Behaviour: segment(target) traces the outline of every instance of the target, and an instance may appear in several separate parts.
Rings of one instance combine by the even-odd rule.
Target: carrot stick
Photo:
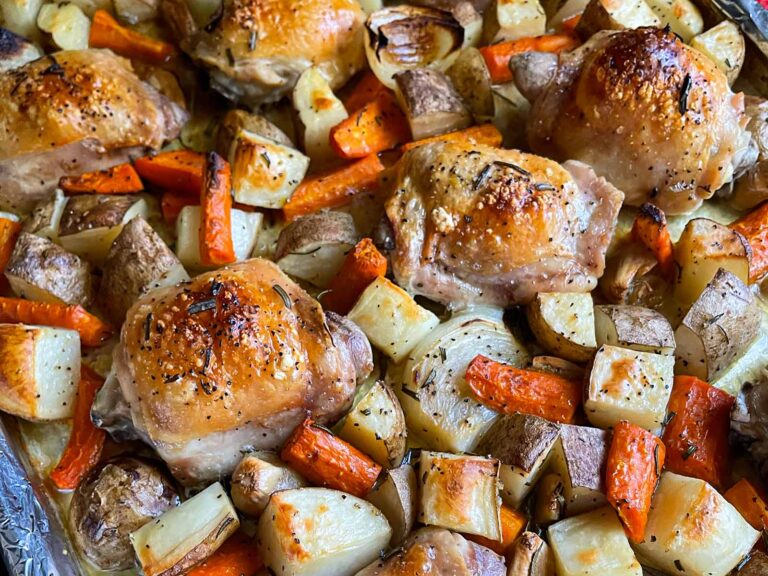
[[[437,142],[464,142],[495,147],[501,146],[503,140],[503,136],[493,124],[489,123],[477,126],[473,126],[462,130],[447,133],[407,143],[401,146],[400,150],[404,152],[422,145]]]
[[[531,51],[558,53],[576,48],[580,43],[576,37],[570,34],[553,34],[534,37],[528,37],[487,46],[479,49],[484,58],[494,84],[510,82],[514,80],[513,75],[509,67],[509,63],[512,57],[518,54]]]
[[[729,446],[730,412],[734,402],[733,396],[692,376],[676,376],[667,408],[667,423],[662,437],[667,450],[667,467],[671,472],[702,479],[717,487],[722,485],[726,475],[729,459]]]
[[[385,169],[377,155],[373,154],[345,166],[318,174],[305,179],[299,186],[283,208],[285,219],[292,220],[300,216],[316,212],[324,208],[332,208],[344,205],[352,201],[357,194],[378,189],[378,176]]]
[[[332,433],[314,424],[308,417],[294,431],[284,446],[279,457],[312,483],[347,492],[359,497],[364,497],[373,487],[383,467],[375,463],[372,459]]]
[[[59,182],[59,186],[67,195],[87,193],[108,194],[124,194],[141,192],[144,188],[138,174],[132,165],[126,163],[104,170],[93,172],[89,172],[73,177],[62,177]]]
[[[323,299],[323,308],[342,314],[347,314],[365,288],[379,276],[385,276],[387,269],[387,260],[377,249],[370,238],[364,238],[348,253],[342,266],[337,274],[329,284],[327,294]]]
[[[731,228],[742,234],[749,243],[752,250],[752,256],[749,266],[749,279],[751,283],[759,281],[768,271],[768,202],[765,202],[743,217],[730,225]]]
[[[107,48],[122,56],[141,60],[157,65],[168,62],[175,51],[171,44],[151,38],[121,25],[106,11],[99,9],[94,14],[89,35],[89,47],[94,48]]]
[[[331,129],[330,134],[330,145],[341,158],[350,159],[362,158],[371,154],[390,149],[410,140],[410,129],[406,118],[393,95],[389,92],[381,92],[378,96]]]
[[[95,372],[86,365],[82,365],[71,435],[59,463],[49,476],[58,490],[74,490],[86,474],[98,463],[106,436],[105,431],[96,427],[93,423],[90,416],[91,410],[96,394],[103,384],[103,379]]]
[[[199,198],[190,196],[185,193],[179,193],[171,191],[167,191],[162,194],[161,201],[161,210],[165,221],[170,225],[174,224],[179,214],[184,207],[189,206],[199,205]]]
[[[47,303],[15,298],[0,297],[0,322],[13,323],[35,324],[72,329],[79,332],[82,344],[86,346],[98,346],[112,334],[112,328],[107,324],[78,305],[68,305],[53,303]]]
[[[743,478],[724,493],[724,497],[735,507],[752,527],[760,531],[768,529],[768,507],[753,485],[745,478]]]
[[[178,193],[185,193],[195,197],[199,196],[205,163],[205,157],[202,153],[185,150],[177,150],[139,158],[134,163],[134,167],[143,180],[160,188]]]
[[[634,241],[642,243],[654,254],[663,275],[668,279],[672,279],[675,272],[675,266],[673,254],[673,245],[664,212],[651,203],[644,203],[640,208],[634,221],[631,236]]]
[[[556,422],[571,423],[582,397],[582,383],[555,374],[522,369],[494,361],[482,355],[477,355],[467,368],[465,379],[476,398],[482,403],[496,411],[505,414],[519,413],[536,415]]]
[[[606,464],[606,495],[611,506],[616,509],[630,540],[635,543],[643,541],[653,494],[664,464],[665,456],[665,446],[658,437],[640,427],[625,421],[621,421],[615,426]]]
[[[466,538],[490,549],[503,556],[504,556],[528,523],[528,519],[522,514],[507,505],[502,505],[500,509],[500,514],[502,533],[502,538],[501,542],[496,541],[477,535],[465,535]]]
[[[262,569],[264,565],[258,553],[255,540],[240,530],[227,539],[218,550],[201,564],[186,573],[186,576],[256,576]]]
[[[231,173],[229,163],[215,152],[209,152],[206,157],[206,163],[200,199],[201,207],[201,219],[199,236],[201,261],[204,265],[223,265],[236,261],[232,236],[231,215],[232,206],[231,189]]]
[[[4,270],[9,261],[22,226],[20,222],[5,218],[0,218],[0,270]],[[7,279],[4,275],[0,275],[0,287],[6,288],[8,284]]]
[[[343,101],[344,106],[347,111],[354,111],[358,110],[368,103],[375,99],[380,94],[386,92],[390,92],[378,79],[372,72],[368,71],[361,78],[357,83],[352,91]]]

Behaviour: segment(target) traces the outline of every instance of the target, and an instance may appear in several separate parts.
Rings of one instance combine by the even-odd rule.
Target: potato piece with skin
[[[492,44],[498,42],[515,40],[526,37],[533,37],[543,35],[546,30],[546,15],[544,9],[538,0],[494,0],[484,14],[484,27],[483,39],[486,44]]]
[[[703,31],[704,25],[703,19],[699,10],[691,0],[644,0],[660,20],[663,25],[669,25],[671,31],[681,37],[684,42],[691,43],[692,38]]]
[[[758,550],[753,550],[744,564],[740,564],[736,569],[738,576],[763,576],[768,573],[768,555]]]
[[[20,297],[38,301],[76,305],[89,306],[93,296],[91,268],[88,263],[49,240],[23,231],[18,237],[9,261],[5,269],[5,274],[14,293]]]
[[[58,240],[59,224],[68,200],[61,189],[56,189],[53,195],[49,198],[40,202],[25,220],[22,229],[22,231],[53,240],[54,242]]]
[[[115,12],[119,19],[133,25],[156,18],[158,16],[160,0],[113,0]]]
[[[40,29],[51,34],[53,41],[57,47],[63,50],[79,50],[88,48],[89,42],[90,20],[77,5],[70,3],[59,4],[51,3],[42,6],[37,17],[37,24]]]
[[[412,530],[415,522],[418,499],[417,479],[415,469],[409,464],[404,464],[398,467],[385,471],[383,478],[365,498],[377,507],[386,516],[392,529],[392,534],[390,546],[397,546]]]
[[[676,367],[677,373],[692,375],[709,382],[715,381],[729,366],[747,350],[757,337],[760,329],[761,313],[748,287],[734,275],[721,268],[690,309],[675,332],[675,338],[678,344]]]
[[[617,30],[638,28],[647,26],[656,27],[661,26],[661,21],[644,0],[591,0],[586,7],[576,28],[577,33],[586,40],[600,30]]]
[[[8,0],[0,3],[0,13],[3,26],[16,34],[34,41],[39,41],[41,36],[40,30],[37,26],[37,15],[45,0]]]
[[[351,576],[378,557],[387,546],[391,536],[391,529],[384,515],[374,506],[364,500],[339,491],[322,488],[300,488],[279,492],[273,495],[260,519],[257,532],[259,550],[266,567],[277,576]]]
[[[726,576],[750,550],[759,537],[759,532],[753,529],[732,505],[709,484],[701,480],[664,472],[662,476],[653,500],[643,542],[635,546],[639,557],[646,564],[670,574],[684,574],[688,576]]]
[[[610,428],[621,420],[627,420],[655,434],[659,434],[666,414],[666,407],[673,383],[675,358],[671,356],[637,351],[604,344],[598,351],[593,363],[585,395],[584,407],[587,417],[592,424],[604,428]]]
[[[599,347],[605,344],[627,348],[638,351],[669,355],[675,353],[675,339],[673,330],[668,320],[660,313],[652,309],[639,306],[625,305],[603,305],[594,307],[596,339]]]
[[[514,543],[508,554],[509,559],[507,576],[555,576],[555,561],[550,547],[539,536],[532,532],[524,532]]]
[[[609,447],[609,434],[602,430],[583,426],[561,425],[559,438],[553,452],[551,468],[563,479],[563,495],[565,499],[565,514],[570,516],[599,507],[606,503],[604,473]]]
[[[262,513],[273,493],[283,490],[303,487],[307,485],[302,477],[283,463],[274,452],[258,452],[245,456],[236,467],[231,477],[231,495],[234,506],[240,511],[250,516],[257,517]]]
[[[490,74],[484,59],[478,49],[473,47],[468,47],[463,49],[454,63],[446,72],[454,87],[469,109],[476,122],[480,123],[492,120],[495,113],[495,107]]]
[[[80,338],[76,331],[57,328],[16,324],[0,324],[0,410],[28,420],[37,421],[57,420],[72,417],[80,374]]]
[[[0,27],[0,73],[17,68],[42,56],[41,50],[34,44],[25,38],[16,34],[5,28]]]
[[[348,113],[341,102],[334,94],[328,82],[317,68],[310,67],[301,74],[294,88],[293,95],[293,104],[301,124],[300,128],[304,151],[315,163],[324,163],[336,157],[329,143],[329,135],[332,128],[348,117]]]
[[[727,76],[729,83],[733,84],[737,78],[743,65],[746,52],[746,45],[745,40],[737,24],[729,20],[724,21],[705,32],[699,34],[690,40],[691,46],[711,59]]]
[[[561,521],[549,527],[548,531],[549,541],[555,557],[558,576],[585,576],[600,574],[615,576],[643,576],[643,570],[632,549],[616,514],[611,508],[604,507],[594,511]]]
[[[481,454],[487,454],[501,461],[500,474],[502,499],[513,508],[518,508],[530,492],[547,466],[550,456],[559,436],[560,426],[537,416],[517,414],[500,417],[482,440],[475,451]]]
[[[527,309],[527,315],[530,327],[540,344],[553,354],[577,362],[587,361],[594,353],[596,348],[594,315],[592,298],[589,293],[539,293]]]
[[[254,134],[286,147],[293,147],[293,143],[286,133],[264,116],[239,109],[234,109],[226,112],[219,123],[216,135],[215,146],[216,151],[224,157],[228,156],[231,149],[239,132],[244,131]]]
[[[564,22],[574,17],[583,13],[590,0],[568,0],[558,7],[556,12],[548,20],[548,27],[557,30],[562,26]]]
[[[420,492],[419,521],[425,524],[441,527],[468,534],[473,534],[497,541],[501,541],[500,500],[498,496],[499,482],[499,460],[476,456],[422,451],[419,468]]]
[[[397,73],[394,77],[398,100],[407,117],[413,139],[418,140],[463,129],[471,125],[471,117],[469,111],[448,77],[442,72],[425,68],[420,68]]]

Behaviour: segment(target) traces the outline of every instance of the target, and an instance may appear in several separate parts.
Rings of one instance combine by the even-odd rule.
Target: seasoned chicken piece
[[[129,61],[106,50],[80,50],[55,53],[0,74],[0,209],[26,212],[55,188],[61,176],[99,169],[128,160],[129,153],[141,153],[145,147],[158,148],[167,140],[177,137],[188,114],[134,74]]]
[[[111,407],[100,398],[94,407],[94,420],[103,425],[124,402],[136,433],[155,448],[178,480],[188,485],[230,474],[242,456],[241,450],[277,449],[309,412],[317,422],[332,422],[350,405],[358,377],[365,377],[372,369],[372,353],[364,334],[352,323],[329,313],[326,317],[320,305],[269,261],[254,259],[202,275],[187,283],[148,293],[129,310],[113,360],[122,398],[113,398]]]
[[[517,151],[465,144],[435,143],[421,146],[406,153],[395,168],[393,195],[387,200],[386,213],[394,231],[395,243],[392,264],[396,280],[408,290],[454,307],[476,303],[488,303],[504,306],[529,302],[537,292],[586,292],[594,288],[605,266],[605,252],[612,237],[623,194],[580,162],[566,162],[562,167],[551,160]]]
[[[190,14],[185,0],[164,0],[163,11],[166,19],[179,38],[181,47],[195,60],[209,69],[212,86],[229,98],[253,107],[266,103],[278,101],[292,90],[300,74],[312,65],[317,66],[333,88],[340,87],[365,64],[363,38],[365,15],[357,0],[223,0],[223,10],[202,30],[198,29]]]
[[[695,209],[723,185],[731,181],[749,144],[742,93],[732,94],[725,75],[705,56],[681,42],[673,33],[655,28],[598,33],[579,49],[562,57],[553,79],[533,104],[528,126],[528,139],[533,151],[559,160],[574,159],[585,162],[625,193],[627,204],[637,206],[650,200],[668,214],[686,213]]]

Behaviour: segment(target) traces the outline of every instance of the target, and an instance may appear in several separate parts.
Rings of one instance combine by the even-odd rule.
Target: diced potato
[[[179,506],[169,510],[129,535],[143,574],[147,576],[168,576],[172,574],[182,574],[214,553],[238,528],[240,524],[237,514],[227,494],[220,483],[216,482]]]
[[[539,342],[551,353],[573,361],[586,361],[594,354],[596,347],[594,314],[591,293],[539,293],[528,308],[528,319],[531,329]]]
[[[482,55],[477,48],[468,47],[463,49],[453,65],[448,69],[447,74],[456,90],[469,108],[475,121],[479,123],[493,120],[495,113],[495,108],[491,77],[488,68]]]
[[[303,129],[303,139],[304,151],[313,161],[320,164],[336,158],[330,146],[329,135],[332,128],[348,117],[348,113],[341,102],[334,94],[327,80],[317,68],[311,67],[302,73],[297,82],[293,92],[293,104],[296,110]]]
[[[360,327],[374,346],[378,348],[396,362],[402,360],[416,345],[426,335],[439,324],[439,320],[434,314],[418,305],[408,293],[384,277],[379,277],[368,286],[347,316]]]
[[[416,517],[417,499],[418,494],[416,472],[410,464],[404,464],[396,468],[386,471],[383,478],[366,497],[371,503],[384,513],[388,520],[392,529],[392,537],[389,546],[397,546],[411,531],[414,525]]]
[[[158,16],[160,0],[114,0],[114,6],[116,14],[118,18],[132,25],[156,18]]]
[[[483,32],[484,40],[488,44],[497,42],[513,40],[526,37],[538,36],[544,34],[546,30],[546,14],[539,0],[494,0],[484,14],[484,28]]]
[[[424,524],[438,526],[462,533],[479,535],[497,541],[501,539],[500,500],[498,496],[499,482],[499,460],[476,456],[422,451],[419,469],[420,489],[420,499],[419,520]]]
[[[509,559],[507,576],[555,576],[555,565],[554,556],[549,546],[535,533],[526,531],[516,540],[506,555]]]
[[[538,480],[541,474],[547,467],[550,456],[559,436],[559,426],[537,416],[518,414],[504,416],[498,420],[483,438],[476,450],[481,454],[487,454],[501,461],[500,476],[502,484],[501,495],[506,504],[518,509]]]
[[[403,411],[397,398],[389,386],[378,380],[350,411],[346,417],[338,435],[385,467],[391,467],[399,465],[406,451],[406,426]]]
[[[675,339],[673,330],[668,320],[660,313],[652,309],[639,306],[625,305],[601,305],[594,308],[596,339],[599,347],[605,344],[627,348],[638,351],[669,355],[675,353]]]
[[[383,0],[359,0],[359,2],[364,11],[369,15],[374,12],[382,9],[383,5]]]
[[[260,519],[258,529],[258,545],[262,559],[271,572],[277,576],[351,576],[378,557],[388,545],[391,535],[391,529],[384,515],[370,503],[343,492],[322,488],[300,488],[279,492],[273,495]]]
[[[549,29],[557,30],[562,26],[564,22],[575,16],[582,14],[589,3],[589,0],[568,0],[560,6],[548,22]]]
[[[59,224],[68,199],[60,189],[56,189],[55,193],[49,198],[39,203],[25,221],[22,230],[54,241],[58,241],[58,236]]]
[[[549,541],[555,556],[558,576],[592,576],[596,575],[625,576],[643,576],[643,570],[636,558],[615,511],[607,506],[597,510],[561,521],[549,527],[548,531]]]
[[[567,425],[561,425],[559,438],[552,455],[552,469],[563,479],[563,495],[565,499],[565,514],[570,516],[599,507],[606,503],[604,479],[604,472],[609,446],[609,434],[605,431],[595,428]]]
[[[306,485],[304,479],[297,473],[283,463],[274,452],[259,452],[245,455],[233,472],[231,480],[231,495],[234,506],[243,513],[257,518],[264,510],[272,494],[281,490],[298,488]]]
[[[587,6],[576,28],[577,32],[585,39],[590,37],[595,33],[601,30],[612,30],[633,29],[646,26],[657,27],[661,25],[661,21],[644,0],[591,0]]]
[[[656,434],[660,432],[673,382],[675,358],[673,356],[641,352],[604,344],[598,351],[595,357],[589,379],[584,406],[588,418],[592,424],[604,428],[610,428],[621,420],[626,420]]]
[[[682,38],[684,42],[689,43],[692,38],[703,31],[704,25],[702,15],[694,3],[689,0],[645,0],[646,2],[661,21],[663,25],[668,25],[673,32]]]
[[[0,410],[33,421],[57,420],[72,417],[80,373],[80,338],[76,331],[57,328],[16,324],[0,324]]]
[[[664,472],[662,476],[654,497],[643,542],[635,547],[642,562],[671,574],[684,574],[688,576],[726,576],[752,548],[760,534],[749,525],[735,508],[709,484],[702,480]]]
[[[23,37],[38,41],[40,38],[40,32],[36,24],[38,13],[45,0],[3,0],[0,4],[0,11],[2,26]]]
[[[691,40],[691,46],[704,54],[712,60],[726,75],[731,84],[737,79],[744,62],[746,47],[745,40],[737,24],[729,20],[724,21],[703,33],[696,36]]]
[[[90,27],[90,20],[77,5],[70,3],[50,3],[42,6],[38,14],[37,23],[40,29],[51,34],[54,43],[63,50],[76,50],[88,48],[88,43]]]
[[[234,199],[242,204],[266,208],[282,208],[302,180],[309,166],[309,158],[293,148],[279,144],[259,135],[242,129],[236,135],[229,152],[229,161],[232,167],[232,183]]]
[[[179,259],[186,268],[193,270],[199,270],[203,268],[200,258],[199,241],[199,232],[201,212],[200,206],[186,206],[180,211],[176,224],[176,231],[177,239],[176,252]],[[232,237],[236,259],[240,261],[248,259],[255,246],[257,237],[263,221],[263,215],[255,212],[251,213],[232,208],[231,216]]]

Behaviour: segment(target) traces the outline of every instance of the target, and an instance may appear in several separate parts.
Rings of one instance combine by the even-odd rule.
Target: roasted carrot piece
[[[168,62],[175,51],[171,44],[151,38],[121,25],[106,11],[99,9],[94,14],[89,35],[89,47],[94,48],[107,48],[122,56],[133,58],[157,65]]]
[[[316,212],[324,208],[332,208],[344,205],[352,201],[357,194],[378,189],[378,176],[385,168],[376,155],[373,154],[345,166],[318,174],[305,179],[299,186],[283,208],[285,219],[292,220],[300,216]]]
[[[91,410],[96,394],[103,384],[103,379],[95,372],[86,365],[82,365],[73,421],[72,431],[67,445],[57,466],[50,474],[50,479],[58,490],[74,490],[86,474],[98,463],[106,436],[105,431],[95,426],[91,419]]]
[[[364,238],[348,253],[340,270],[328,286],[328,291],[322,302],[324,308],[341,314],[347,314],[365,288],[379,276],[385,276],[387,269],[387,260],[377,249],[370,238]]]
[[[372,72],[368,71],[363,75],[355,86],[353,90],[343,101],[344,106],[347,111],[355,111],[360,109],[373,100],[380,94],[386,92],[390,92],[378,79]]]
[[[467,539],[473,541],[490,549],[503,556],[505,555],[508,550],[522,532],[529,521],[525,516],[507,505],[502,505],[500,511],[502,534],[502,541],[498,542],[481,536],[473,535],[465,535]]]
[[[231,170],[228,162],[215,152],[209,152],[206,157],[206,163],[200,200],[201,208],[201,218],[199,239],[201,260],[204,265],[223,265],[236,261],[232,236],[231,215],[232,204],[231,189]]]
[[[406,152],[411,149],[426,144],[436,142],[467,142],[471,144],[485,145],[494,147],[498,147],[502,144],[503,136],[493,124],[488,123],[478,126],[474,126],[461,130],[447,133],[404,144],[400,148],[402,152]]]
[[[255,540],[240,530],[227,539],[218,550],[201,564],[186,573],[186,576],[256,576],[264,566],[258,552]]]
[[[576,14],[564,20],[563,20],[558,30],[562,33],[573,33],[581,19],[582,14]]]
[[[757,530],[763,530],[768,529],[768,507],[763,499],[758,493],[756,489],[746,478],[743,478],[724,493],[724,497],[736,508],[750,525]]]
[[[509,66],[510,59],[517,54],[533,51],[558,53],[576,48],[580,43],[576,37],[570,34],[553,34],[534,37],[528,37],[487,46],[479,49],[484,58],[494,84],[510,82],[514,79]]]
[[[13,323],[36,324],[72,329],[79,332],[82,344],[86,346],[98,346],[112,334],[112,328],[107,324],[78,305],[69,305],[39,302],[17,298],[0,297],[0,322]]]
[[[381,92],[378,96],[331,129],[330,136],[330,144],[333,149],[341,158],[350,159],[362,158],[375,153],[390,149],[410,140],[410,129],[406,118],[399,106],[393,94],[389,92]]]
[[[21,223],[7,218],[0,218],[0,270],[4,270],[9,261],[22,226]],[[0,287],[7,287],[7,280],[5,276],[0,273]]]
[[[177,150],[139,158],[134,163],[134,167],[142,179],[151,184],[160,188],[178,193],[185,193],[195,197],[199,196],[205,163],[205,155],[201,153],[187,150]]]
[[[731,228],[742,234],[749,243],[752,250],[752,256],[749,267],[749,279],[751,283],[761,280],[768,271],[768,202],[765,202],[743,217],[730,225]]]
[[[631,233],[632,240],[644,244],[654,255],[662,273],[666,278],[671,279],[675,271],[675,267],[672,242],[664,212],[651,203],[644,203],[640,208],[635,218]]]
[[[702,479],[717,487],[723,484],[729,460],[729,446],[730,412],[735,399],[728,393],[692,376],[676,376],[667,408],[667,423],[662,436],[667,452],[667,467],[671,472]]]
[[[635,543],[643,541],[652,497],[665,462],[665,446],[658,437],[642,428],[626,421],[621,421],[615,426],[606,464],[606,496],[611,506],[616,509],[630,540]]]
[[[494,361],[482,355],[477,355],[467,367],[465,379],[476,398],[482,403],[496,411],[505,414],[519,413],[536,415],[556,422],[571,423],[582,397],[582,383],[555,374],[522,369]]]
[[[179,214],[184,207],[194,205],[199,205],[199,197],[193,197],[187,194],[167,191],[162,194],[161,201],[161,210],[164,220],[170,225],[174,224]]]
[[[67,195],[88,193],[107,194],[125,194],[141,192],[144,188],[140,178],[133,166],[126,163],[109,168],[105,170],[84,173],[78,176],[60,178],[59,186]]]
[[[325,429],[314,424],[308,417],[294,431],[284,446],[279,457],[312,483],[347,492],[359,497],[364,497],[373,487],[383,468],[366,455]]]

